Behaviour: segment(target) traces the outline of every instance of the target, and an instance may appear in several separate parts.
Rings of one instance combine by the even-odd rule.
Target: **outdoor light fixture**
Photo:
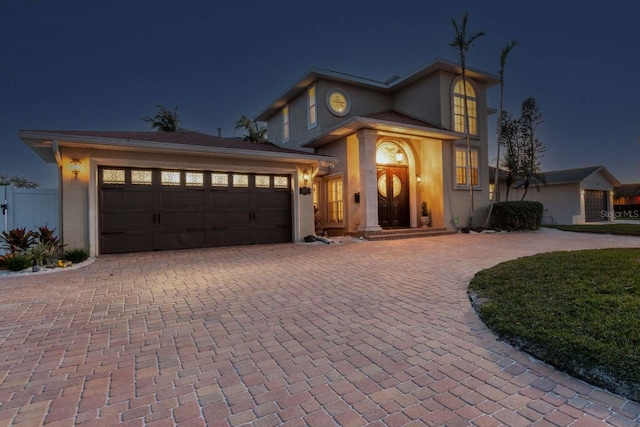
[[[72,172],[74,176],[74,179],[77,179],[78,175],[80,172],[80,164],[81,164],[80,160],[76,157],[75,157],[71,159],[72,167]]]
[[[402,163],[404,159],[404,155],[402,151],[399,149],[398,149],[395,155],[396,161],[398,163]]]
[[[304,195],[308,195],[311,194],[311,188],[308,186],[308,182],[310,178],[310,175],[307,169],[305,168],[302,173],[302,177],[304,184],[300,189],[300,194]]]

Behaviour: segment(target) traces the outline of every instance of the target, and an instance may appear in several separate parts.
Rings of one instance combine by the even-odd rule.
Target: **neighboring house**
[[[539,174],[540,179],[533,179],[529,187],[525,200],[542,202],[544,208],[542,223],[547,224],[579,224],[587,222],[610,221],[614,219],[613,208],[614,187],[620,185],[617,179],[603,166],[594,166],[590,167],[546,172]],[[509,191],[508,198],[512,201],[521,199],[524,193],[524,180],[517,176]],[[497,200],[504,201],[506,197],[506,178],[509,173],[500,169],[498,195]],[[490,173],[492,178],[496,168],[490,167]]]
[[[477,223],[484,220],[488,204],[488,190],[487,89],[499,82],[496,76],[468,69],[469,126],[472,136],[469,162],[464,126],[463,89],[459,65],[440,59],[407,76],[381,82],[330,71],[313,69],[255,117],[267,123],[270,143],[259,144],[195,133],[52,131],[19,131],[20,138],[47,162],[57,163],[60,170],[61,225],[64,244],[89,248],[91,254],[185,248],[254,243],[299,241],[319,228],[336,234],[376,232],[384,228],[419,228],[420,205],[424,200],[429,204],[432,226],[450,229],[466,225],[470,212],[469,183],[474,190]]]
[[[618,206],[631,205],[640,205],[640,183],[633,184],[622,184],[614,188],[614,205]]]

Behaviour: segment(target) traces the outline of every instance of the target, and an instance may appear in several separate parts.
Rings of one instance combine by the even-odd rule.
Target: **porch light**
[[[396,162],[398,163],[402,163],[404,159],[404,155],[402,151],[399,149],[398,149],[395,155]]]
[[[309,179],[310,179],[310,175],[306,167],[303,171],[302,175],[302,179],[304,183],[304,184],[300,189],[300,194],[303,195],[307,195],[311,194],[311,189],[308,185]]]
[[[76,157],[75,157],[71,159],[72,168],[72,172],[74,176],[74,179],[77,179],[78,175],[80,172],[80,164],[81,164],[80,160]]]

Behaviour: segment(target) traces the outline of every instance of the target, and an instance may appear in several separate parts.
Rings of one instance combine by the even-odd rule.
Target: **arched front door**
[[[394,143],[390,142],[382,142],[377,149],[377,179],[378,201],[378,215],[379,225],[383,228],[390,228],[409,227],[410,223],[409,200],[409,185],[407,157],[401,147]]]

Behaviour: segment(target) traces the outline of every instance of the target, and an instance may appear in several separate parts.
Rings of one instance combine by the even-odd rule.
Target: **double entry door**
[[[379,225],[383,228],[395,228],[410,227],[409,202],[408,168],[400,166],[388,167],[390,166],[378,166],[377,171],[378,213]]]

